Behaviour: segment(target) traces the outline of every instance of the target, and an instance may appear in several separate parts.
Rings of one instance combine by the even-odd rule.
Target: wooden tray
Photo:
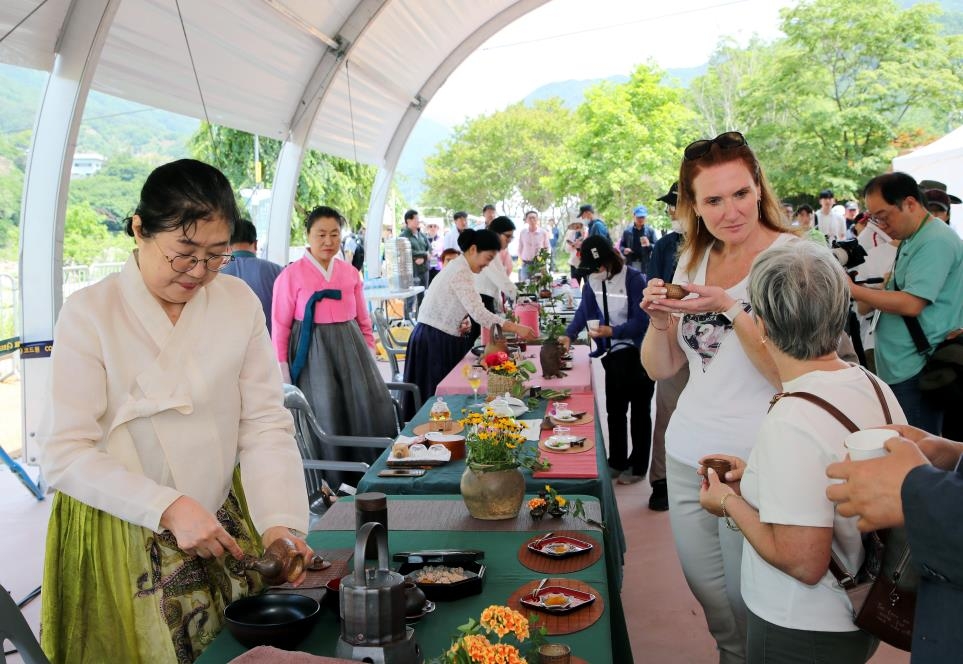
[[[436,431],[448,434],[457,434],[464,430],[464,425],[457,420],[447,421],[447,429],[441,428],[446,422],[439,422],[431,421],[418,425],[413,428],[413,433],[418,436],[422,436],[429,432]]]
[[[602,615],[604,611],[604,601],[600,593],[588,584],[576,579],[564,578],[551,578],[546,582],[546,586],[564,586],[574,590],[595,595],[595,601],[581,609],[565,614],[557,614],[531,609],[521,603],[521,598],[531,595],[540,582],[540,578],[530,581],[514,591],[507,601],[508,606],[526,616],[533,613],[537,615],[539,619],[537,625],[546,627],[548,635],[567,634],[583,630],[596,622]]]
[[[551,452],[559,454],[573,454],[580,453],[594,449],[595,445],[594,439],[590,437],[587,437],[583,445],[562,450],[556,449],[546,446],[544,440],[539,441],[538,446],[541,451],[547,452]]]
[[[519,561],[526,567],[538,572],[556,575],[570,573],[584,569],[596,563],[602,556],[602,548],[597,540],[580,531],[556,531],[554,535],[560,537],[571,537],[592,544],[593,548],[584,553],[558,558],[545,555],[531,550],[528,545],[541,537],[541,535],[527,540],[520,548],[518,554]]]
[[[548,417],[553,424],[561,426],[578,426],[594,422],[594,416],[587,411],[584,415],[572,421],[560,420],[553,415],[549,414]]]
[[[353,549],[339,549],[337,550],[319,550],[315,552],[333,564],[329,567],[323,570],[314,571],[308,570],[303,584],[295,588],[288,582],[271,588],[286,589],[301,589],[324,588],[329,580],[336,578],[340,579],[348,573],[348,561],[353,555]]]

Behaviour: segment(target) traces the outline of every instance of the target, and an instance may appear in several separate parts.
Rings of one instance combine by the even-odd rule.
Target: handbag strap
[[[610,318],[607,294],[607,287],[606,283],[607,279],[603,278],[602,283],[603,314],[604,318],[604,325],[610,325]],[[605,355],[611,350],[611,339],[599,339],[600,347],[603,342],[606,344]]]
[[[792,397],[805,400],[821,408],[830,414],[844,427],[852,434],[861,428],[835,406],[826,400],[814,394],[806,392],[784,392],[775,394],[770,402],[769,412],[781,398]],[[857,582],[855,576],[847,571],[833,550],[831,549],[829,569],[841,587],[848,590],[856,586]],[[887,424],[892,424],[892,418],[890,409],[877,379],[866,368],[860,367],[872,385],[880,404]]]
[[[932,348],[927,338],[917,317],[913,316],[902,315],[901,317],[905,324],[916,348],[919,354],[927,354]],[[905,242],[900,242],[894,261],[892,277],[892,281],[895,291],[901,291],[896,279],[896,263],[898,260]],[[928,215],[923,223],[925,224],[928,219]]]

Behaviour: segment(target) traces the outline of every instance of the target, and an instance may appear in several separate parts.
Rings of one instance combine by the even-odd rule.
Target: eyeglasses
[[[172,270],[178,273],[189,273],[200,262],[204,263],[207,271],[214,272],[218,272],[225,268],[228,264],[234,261],[234,255],[218,255],[212,256],[206,259],[200,259],[191,255],[176,254],[172,257],[165,254],[158,244],[158,248],[170,265]]]
[[[713,144],[718,145],[720,149],[726,150],[745,146],[749,146],[744,135],[736,131],[731,131],[720,134],[712,139],[700,139],[689,144],[684,150],[684,160],[696,160],[708,154]]]

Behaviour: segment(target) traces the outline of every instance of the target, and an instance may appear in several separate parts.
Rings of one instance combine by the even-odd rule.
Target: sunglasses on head
[[[684,160],[696,160],[708,154],[713,144],[718,145],[720,149],[726,150],[746,146],[748,145],[744,135],[736,131],[731,131],[720,134],[712,139],[700,139],[689,144],[684,150]]]

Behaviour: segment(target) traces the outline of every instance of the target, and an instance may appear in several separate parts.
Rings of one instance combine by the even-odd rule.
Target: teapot
[[[245,556],[242,560],[243,569],[252,570],[260,574],[267,585],[278,585],[292,582],[300,576],[305,568],[305,559],[298,551],[293,541],[286,538],[278,538],[266,549],[263,557]]]
[[[513,417],[514,413],[508,401],[503,397],[497,397],[489,403],[489,406],[495,415],[501,417]]]

